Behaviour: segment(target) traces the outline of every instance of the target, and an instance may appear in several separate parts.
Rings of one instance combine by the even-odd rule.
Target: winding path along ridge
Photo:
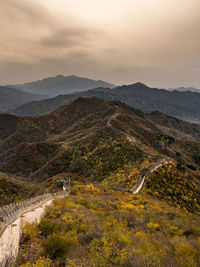
[[[134,188],[129,190],[133,195],[138,194],[142,189],[146,179],[149,176],[155,171],[160,168],[167,164],[168,164],[168,160],[166,158],[162,157],[160,157],[161,158],[157,160],[157,162],[143,172],[142,170],[141,173],[141,174],[139,179]],[[117,112],[114,114],[108,119],[107,126],[112,129],[119,132],[125,136],[128,140],[130,142],[136,147],[144,154],[156,157],[158,157],[157,155],[154,155],[145,151],[140,147],[135,138],[124,132],[123,131],[116,128],[111,125],[112,120],[115,120],[120,114],[120,112]]]

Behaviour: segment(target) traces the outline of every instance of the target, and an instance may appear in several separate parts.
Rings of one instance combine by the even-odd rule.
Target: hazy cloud
[[[45,45],[43,46],[48,47],[58,48],[62,47],[66,48],[71,47],[77,47],[84,46],[82,47],[88,46],[92,39],[97,33],[93,30],[91,29],[77,28],[73,27],[75,28],[70,28],[56,29],[53,31],[49,33],[49,35],[41,39],[41,45]]]
[[[117,83],[126,83],[141,81],[153,86],[168,87],[183,85],[200,86],[200,27],[200,4],[199,0],[168,0],[164,1],[158,0],[147,1],[143,0],[112,0],[108,1],[88,0],[77,0],[73,2],[66,0],[45,0],[41,1],[35,0],[0,0],[0,16],[1,20],[0,27],[1,36],[0,47],[0,83],[4,84],[32,80],[58,74],[75,74],[99,79],[103,79]]]

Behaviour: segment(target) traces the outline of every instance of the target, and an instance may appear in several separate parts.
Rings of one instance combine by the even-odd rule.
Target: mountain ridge
[[[195,149],[195,144],[200,141],[200,125],[184,122],[176,118],[171,117],[159,112],[144,113],[118,101],[104,100],[96,98],[86,98],[80,97],[73,102],[67,105],[62,106],[52,113],[46,115],[35,117],[20,117],[13,115],[0,115],[0,131],[1,135],[0,144],[1,162],[6,162],[5,157],[9,156],[13,153],[14,157],[21,151],[27,150],[28,155],[32,149],[40,150],[45,156],[45,148],[48,156],[48,154],[54,156],[56,152],[63,149],[61,143],[66,141],[70,143],[76,142],[83,137],[88,141],[87,136],[95,136],[100,129],[104,129],[105,133],[107,132],[107,119],[116,109],[117,105],[121,111],[121,114],[117,120],[122,121],[118,128],[125,127],[137,137],[141,141],[146,143],[146,145],[152,146],[161,153],[165,152],[168,156],[173,155],[176,159],[176,154],[170,150],[165,151],[165,146],[161,145],[162,142],[167,144],[166,140],[173,143],[175,138],[179,144],[186,141],[191,144],[191,147],[197,158],[198,154],[198,144]],[[196,164],[194,160],[191,160],[188,155],[188,164]],[[127,120],[128,116],[132,118],[133,122]],[[163,141],[159,141],[162,135]],[[3,167],[2,171],[6,171]],[[186,158],[187,153],[184,153]],[[127,118],[124,117],[126,113]],[[175,151],[178,149],[174,147]],[[113,123],[116,124],[115,120]]]
[[[174,90],[184,92],[186,91],[190,91],[193,92],[200,93],[200,89],[192,87],[180,87],[176,88],[171,88],[167,90],[172,91],[176,91]]]
[[[193,92],[188,92],[170,91],[163,89],[151,88],[141,83],[135,83],[135,84],[119,86],[113,89],[107,88],[96,88],[83,92],[77,92],[72,94],[66,95],[60,95],[54,98],[48,99],[43,100],[45,101],[35,101],[31,103],[24,105],[11,112],[15,114],[23,116],[29,115],[34,116],[39,115],[46,114],[65,104],[67,104],[73,101],[79,97],[95,97],[103,99],[114,100],[121,101],[135,108],[148,112],[158,110],[171,116],[177,117],[183,120],[199,123],[200,121],[200,94]]]
[[[17,89],[3,86],[0,86],[0,112],[6,112],[9,110],[16,108],[21,105],[29,102],[33,100],[40,100],[40,99],[44,98],[44,96],[35,94],[28,93]]]
[[[50,97],[54,97],[61,94],[68,94],[77,91],[84,91],[97,87],[111,87],[111,88],[115,87],[115,85],[101,80],[95,80],[74,75],[68,76],[60,75],[58,75],[54,77],[50,77],[35,81],[22,84],[10,85],[8,86],[15,87],[26,92],[28,92],[47,95]]]

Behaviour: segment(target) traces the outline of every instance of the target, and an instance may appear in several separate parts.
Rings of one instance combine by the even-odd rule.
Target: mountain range
[[[137,109],[147,112],[157,110],[167,114],[187,121],[199,123],[200,121],[200,94],[198,93],[186,91],[186,92],[164,90],[164,89],[151,88],[141,83],[134,83],[136,84],[126,85],[120,86],[112,89],[108,88],[97,88],[82,92],[77,92],[72,94],[66,95],[59,95],[54,98],[37,101],[32,102],[21,106],[12,111],[12,114],[23,116],[33,116],[46,114],[53,111],[62,105],[70,103],[76,99],[80,97],[95,97],[103,99],[114,100],[120,101],[125,103]]]
[[[44,98],[44,96],[35,94],[28,93],[17,89],[5,87],[6,86],[0,86],[0,112],[6,112],[10,109],[13,109],[25,103],[35,100],[39,100]]]
[[[170,89],[167,90],[174,91],[176,91],[174,90],[184,92],[188,91],[193,92],[200,93],[200,89],[199,89],[192,87],[179,87],[175,89],[170,88]]]
[[[58,110],[46,115],[35,117],[19,117],[14,115],[4,114],[0,114],[0,172],[21,177],[29,182],[34,181],[43,182],[50,177],[63,173],[67,173],[71,175],[76,179],[81,179],[87,181],[100,181],[122,169],[126,168],[130,165],[139,166],[145,159],[152,162],[160,155],[171,158],[177,162],[176,173],[182,172],[183,178],[191,173],[191,177],[186,179],[188,184],[187,189],[193,187],[194,193],[200,189],[197,185],[196,180],[198,176],[198,171],[200,167],[200,126],[196,124],[187,123],[159,112],[144,113],[118,101],[105,100],[94,98],[79,98],[70,104],[62,106]],[[125,134],[121,134],[122,130],[137,139],[138,145],[136,146],[128,141]],[[150,151],[145,155],[142,150]],[[163,191],[163,197],[167,193]],[[189,210],[189,203],[187,207]]]
[[[36,94],[40,94],[45,95],[49,97],[53,97],[58,95],[61,94],[67,94],[72,93],[76,91],[86,91],[86,90],[98,87],[108,87],[112,88],[116,86],[115,85],[101,80],[95,80],[74,76],[76,75],[68,76],[59,75],[54,77],[49,77],[44,79],[32,82],[21,84],[13,85],[9,85],[9,87],[13,88],[17,88],[26,92]]]
[[[72,180],[70,194],[54,200],[39,223],[30,223],[24,226],[16,266],[31,266],[32,262],[39,266],[98,266],[199,266],[199,242],[200,230],[199,226],[200,204],[200,125],[183,121],[158,111],[144,112],[117,100],[106,100],[94,97],[87,98],[80,97],[48,114],[34,117],[24,117],[8,114],[0,114],[0,205],[46,193],[58,191],[57,182],[59,178],[68,178]],[[141,184],[141,179],[145,179],[143,184],[136,196],[133,192]]]

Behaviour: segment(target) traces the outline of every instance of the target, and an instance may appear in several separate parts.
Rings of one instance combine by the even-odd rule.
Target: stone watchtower
[[[70,189],[71,183],[71,179],[66,177],[67,178],[58,178],[56,181],[56,183],[57,187],[62,188],[64,192],[65,190],[67,193]]]

